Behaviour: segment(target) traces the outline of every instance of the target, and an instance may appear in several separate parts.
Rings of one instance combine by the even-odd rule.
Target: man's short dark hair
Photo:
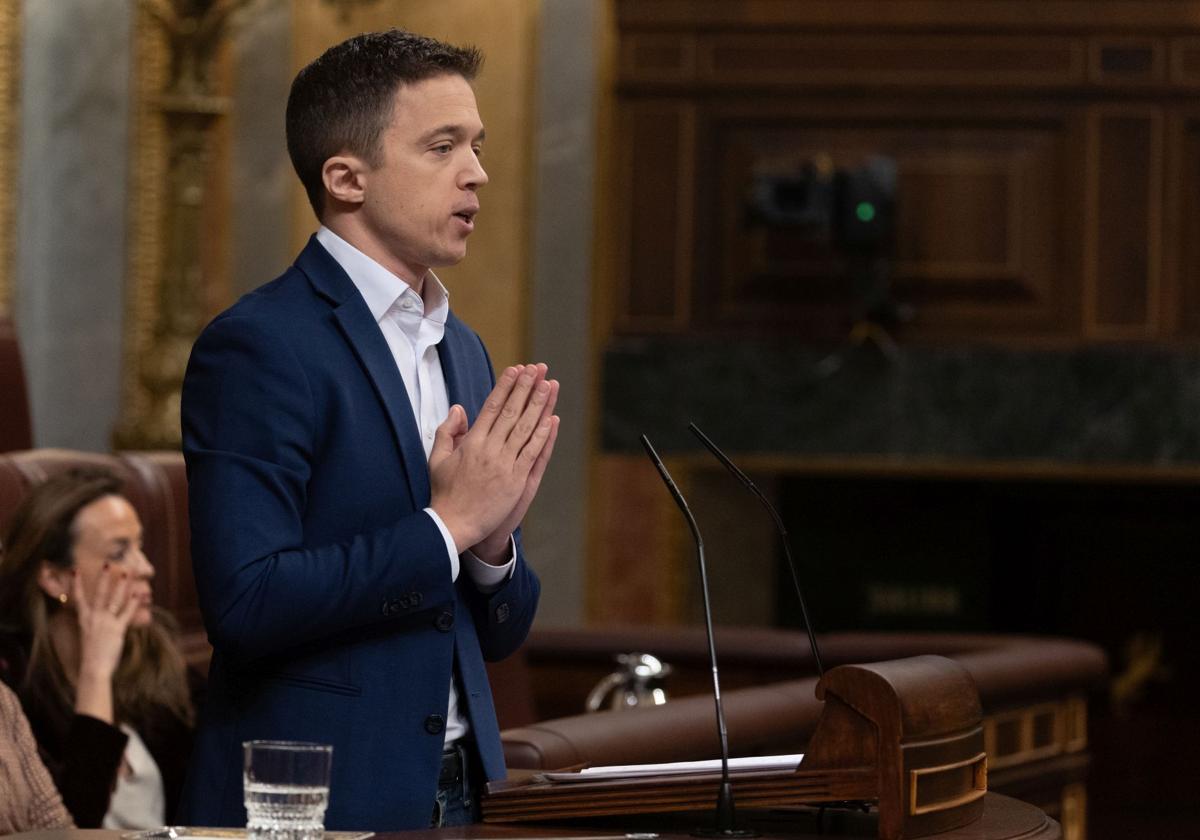
[[[347,152],[361,157],[373,166],[380,164],[380,136],[392,118],[395,93],[400,86],[447,74],[456,74],[471,82],[477,74],[483,58],[475,47],[458,47],[406,31],[393,29],[387,31],[361,34],[336,45],[301,70],[293,82],[286,109],[286,133],[289,156],[318,218],[323,214],[325,191],[321,170],[328,158]]]

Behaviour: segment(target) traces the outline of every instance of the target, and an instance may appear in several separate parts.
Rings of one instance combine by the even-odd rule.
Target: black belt
[[[465,749],[458,744],[447,747],[442,754],[438,783],[440,787],[450,785],[460,781],[465,777]]]

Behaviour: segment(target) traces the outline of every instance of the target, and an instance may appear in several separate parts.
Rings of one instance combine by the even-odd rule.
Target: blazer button
[[[510,617],[510,608],[509,603],[505,602],[498,605],[495,610],[495,614],[496,622],[499,624],[505,623]]]
[[[435,627],[442,632],[448,632],[453,628],[454,622],[454,614],[448,611],[444,611],[438,615],[435,621]]]
[[[442,733],[445,727],[445,717],[439,714],[431,714],[424,720],[424,728],[429,734],[434,735]]]

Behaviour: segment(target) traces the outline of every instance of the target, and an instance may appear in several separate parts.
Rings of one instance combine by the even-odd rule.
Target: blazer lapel
[[[313,237],[295,263],[305,273],[316,291],[334,305],[333,313],[344,335],[363,367],[385,409],[402,456],[403,464],[411,494],[417,506],[427,505],[431,494],[427,462],[419,431],[403,381],[387,343],[365,302],[352,282],[341,267]]]
[[[453,345],[457,344],[457,337],[448,328],[437,348],[440,362],[442,367],[443,377],[447,389],[449,405],[461,404],[467,412],[469,424],[474,424],[476,411],[463,392],[461,372],[459,368],[459,360],[462,353],[456,353]]]
[[[476,388],[472,389],[470,373],[466,366],[470,364],[470,350],[464,346],[465,335],[470,335],[470,340],[474,340],[474,336],[460,328],[456,328],[452,315],[442,340],[437,346],[450,405],[458,404],[463,406],[467,414],[469,423],[473,426],[486,391],[481,395]]]

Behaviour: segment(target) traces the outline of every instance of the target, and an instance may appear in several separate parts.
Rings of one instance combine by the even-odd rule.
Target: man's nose
[[[464,189],[476,189],[488,183],[489,178],[478,156],[472,154],[471,163],[464,171],[463,181],[462,185]]]

